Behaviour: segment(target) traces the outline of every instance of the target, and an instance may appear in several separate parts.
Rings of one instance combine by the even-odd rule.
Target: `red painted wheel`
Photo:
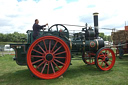
[[[71,54],[69,48],[65,42],[61,39],[57,37],[53,36],[46,36],[42,37],[34,41],[29,48],[27,56],[27,63],[28,67],[33,74],[38,77],[42,79],[53,79],[58,77],[62,75],[68,68],[70,64],[71,58]]]
[[[83,52],[82,59],[83,60],[85,64],[92,65],[96,64],[95,63],[95,55],[97,54],[93,53],[89,53],[85,52],[84,54]]]
[[[97,53],[95,60],[97,68],[99,68],[101,70],[105,71],[109,70],[114,66],[116,57],[115,56],[115,55],[112,49],[104,47],[105,48],[101,48]]]

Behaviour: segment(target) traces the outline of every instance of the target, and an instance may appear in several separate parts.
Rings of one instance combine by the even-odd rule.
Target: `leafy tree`
[[[0,41],[3,41],[4,34],[0,33]]]
[[[22,38],[26,38],[26,34],[22,33],[14,32],[15,33],[4,34],[0,33],[0,42],[22,42]]]
[[[103,38],[104,41],[110,41],[111,43],[112,40],[110,34],[109,36],[105,35],[103,34],[105,33],[99,33],[99,37]]]

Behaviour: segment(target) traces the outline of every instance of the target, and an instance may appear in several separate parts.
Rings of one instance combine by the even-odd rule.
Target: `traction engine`
[[[18,65],[27,65],[32,74],[37,77],[43,79],[53,79],[58,77],[62,75],[68,68],[71,64],[71,59],[73,59],[73,54],[79,54],[79,52],[82,56],[82,59],[85,64],[92,65],[96,65],[97,68],[104,71],[110,70],[114,65],[115,63],[115,55],[112,49],[105,47],[104,46],[104,40],[99,39],[98,22],[98,13],[93,13],[94,17],[94,29],[91,28],[86,25],[83,29],[82,27],[82,31],[78,33],[74,33],[69,39],[69,30],[62,24],[56,24],[52,26],[46,31],[40,31],[40,36],[38,36],[36,40],[33,40],[32,33],[33,35],[33,31],[32,30],[28,30],[27,33],[27,44],[11,44],[11,47],[14,48],[15,52],[15,56],[14,59]]]

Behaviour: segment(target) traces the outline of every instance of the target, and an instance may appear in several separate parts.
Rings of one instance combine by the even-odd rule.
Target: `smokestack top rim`
[[[92,14],[95,16],[99,16],[97,15],[100,13],[96,12]]]

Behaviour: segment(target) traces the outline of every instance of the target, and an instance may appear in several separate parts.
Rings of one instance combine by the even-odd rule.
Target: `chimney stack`
[[[100,13],[95,12],[94,14],[93,12],[94,20],[94,26],[95,36],[97,39],[99,35],[98,26],[98,14]]]

